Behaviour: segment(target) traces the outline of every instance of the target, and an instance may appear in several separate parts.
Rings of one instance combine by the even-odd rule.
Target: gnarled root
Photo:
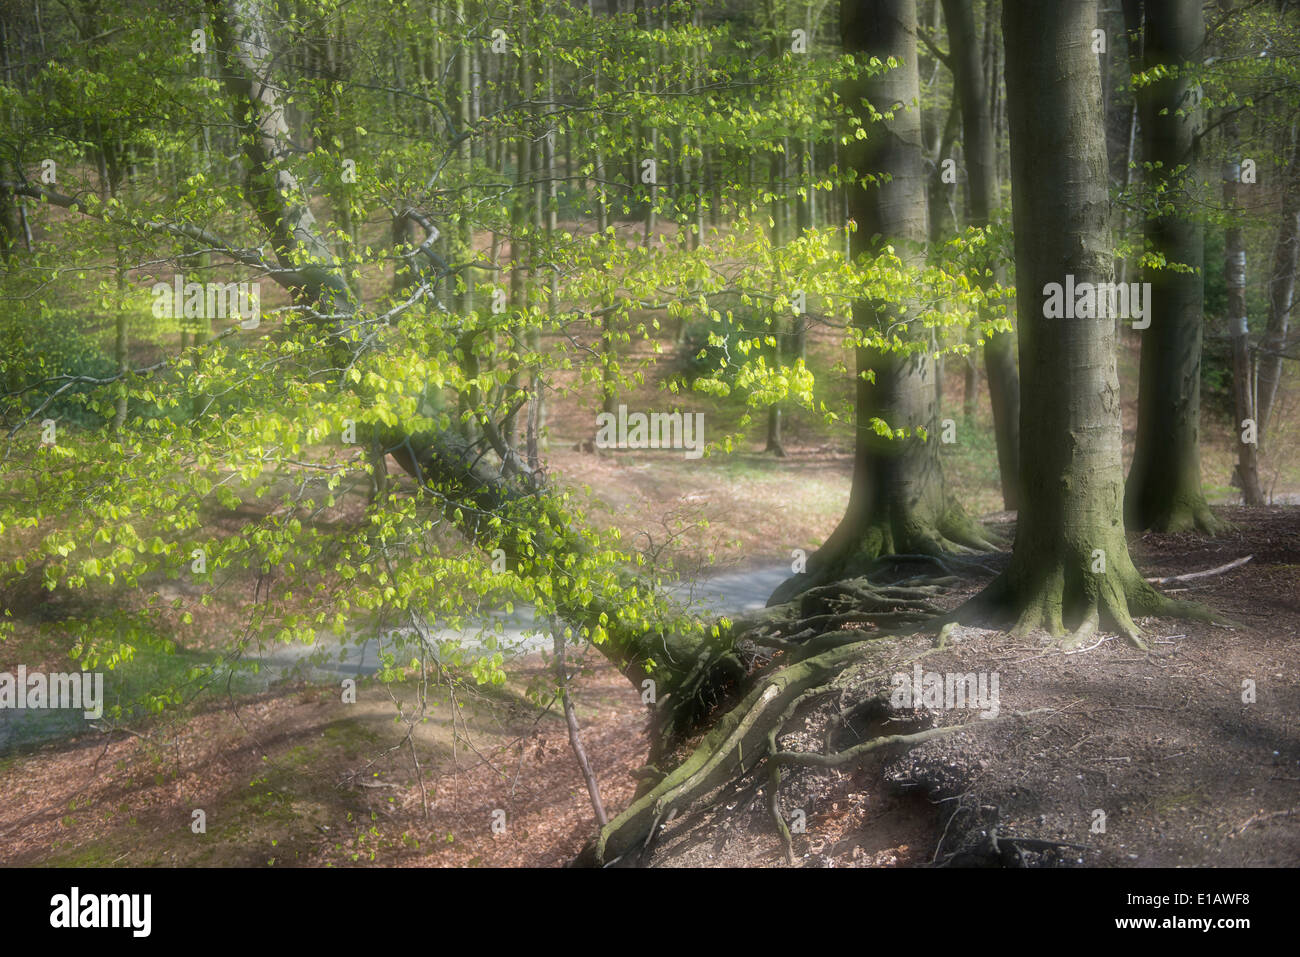
[[[1059,639],[1068,651],[1082,646],[1099,628],[1113,629],[1139,650],[1148,650],[1133,617],[1144,615],[1210,621],[1220,621],[1213,610],[1203,605],[1177,601],[1161,594],[1140,576],[1125,554],[1117,554],[1110,568],[1090,573],[1082,561],[1075,562],[1068,572],[1065,563],[1045,563],[1026,570],[1014,564],[979,593],[944,618],[972,625],[1004,627],[1010,624],[1012,633],[1020,637],[1040,628]]]
[[[873,575],[894,556],[918,557],[922,555],[941,562],[980,552],[998,551],[1002,545],[994,534],[969,517],[959,505],[953,504],[932,520],[922,521],[917,515],[883,516],[860,533],[850,536],[838,529],[824,545],[809,558],[807,571],[793,576],[778,586],[768,601],[769,606],[782,604],[819,587],[843,580]]]
[[[854,658],[857,649],[852,645],[832,649],[779,670],[757,683],[734,709],[720,717],[693,753],[679,766],[602,829],[593,852],[596,864],[612,863],[647,842],[666,816],[675,810],[680,810],[736,775],[752,771],[769,753],[769,734],[780,727],[801,703],[814,694]]]

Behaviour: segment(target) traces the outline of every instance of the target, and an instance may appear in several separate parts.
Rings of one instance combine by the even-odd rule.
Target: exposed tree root
[[[1220,621],[1206,606],[1176,601],[1160,594],[1137,572],[1124,548],[1115,548],[1108,567],[1104,559],[1090,567],[1081,548],[1070,560],[1013,563],[979,594],[951,613],[942,614],[932,600],[943,593],[954,575],[908,584],[876,584],[861,578],[808,588],[798,598],[737,620],[730,631],[730,653],[743,655],[744,647],[776,648],[780,663],[769,673],[761,672],[675,770],[649,780],[630,806],[605,826],[581,860],[596,865],[612,864],[648,848],[663,823],[730,780],[750,774],[768,761],[766,803],[789,859],[793,861],[793,841],[779,807],[779,788],[784,767],[831,767],[852,762],[880,749],[912,746],[958,731],[1050,711],[1012,712],[963,724],[871,737],[838,751],[831,750],[829,728],[824,752],[780,751],[776,737],[803,703],[849,687],[840,677],[862,661],[869,643],[898,634],[937,633],[931,649],[910,657],[906,664],[942,649],[955,622],[1012,627],[1018,635],[1044,627],[1068,649],[1082,648],[1102,627],[1113,628],[1139,648],[1145,648],[1133,616],[1148,615]],[[945,573],[952,558],[908,554],[898,561],[928,560]],[[892,631],[841,627],[853,621],[898,624]]]
[[[825,691],[825,685],[854,659],[857,649],[852,645],[836,648],[781,669],[759,682],[734,709],[721,716],[689,757],[602,829],[596,842],[594,859],[597,864],[613,863],[648,840],[669,813],[679,811],[735,775],[749,773],[768,756],[769,735],[780,728],[802,702]]]
[[[791,855],[788,827],[779,814],[778,794],[781,767],[786,761],[777,759],[776,735],[801,703],[833,692],[834,680],[861,656],[865,643],[900,633],[896,631],[825,630],[826,606],[859,608],[829,616],[835,618],[895,620],[900,617],[926,625],[937,620],[938,607],[929,600],[945,591],[944,585],[875,585],[861,579],[837,583],[806,594],[800,599],[735,621],[731,630],[733,651],[751,643],[779,647],[785,657],[775,672],[760,675],[737,704],[715,721],[711,730],[681,765],[667,775],[650,774],[630,806],[602,830],[596,843],[579,859],[585,863],[613,863],[632,851],[648,846],[661,822],[735,776],[747,774],[765,760],[770,760],[768,807]],[[917,623],[906,630],[916,632]]]
[[[989,719],[909,733],[879,736],[833,753],[778,751],[777,734],[799,707],[809,700],[835,692],[834,679],[860,657],[864,643],[885,636],[876,634],[829,650],[781,669],[761,681],[739,705],[723,716],[682,765],[665,777],[602,830],[587,861],[601,865],[615,863],[629,853],[648,846],[660,825],[732,778],[752,772],[765,761],[769,762],[767,805],[784,846],[788,860],[793,860],[792,838],[778,806],[781,769],[786,766],[831,767],[851,762],[879,749],[911,746],[962,730],[989,725],[996,721],[1036,714],[1049,709],[1023,713],[1011,712]],[[915,657],[923,657],[941,646],[936,647]]]
[[[885,627],[901,628],[929,621],[943,611],[931,599],[942,595],[960,581],[955,575],[930,579],[912,578],[909,582],[925,582],[917,584],[874,584],[865,578],[843,581],[809,590],[796,599],[737,619],[732,628],[735,640],[794,654],[800,659],[831,647],[892,633]],[[870,634],[863,629],[868,626],[875,630]]]
[[[894,556],[925,557],[941,562],[980,552],[997,552],[1001,546],[995,536],[966,514],[955,502],[931,520],[923,520],[916,514],[883,516],[852,536],[838,529],[819,550],[809,557],[807,570],[786,580],[772,594],[768,605],[783,604],[813,589],[847,579],[861,578],[878,570],[880,563]]]
[[[1010,712],[961,724],[936,727],[912,733],[888,735],[873,738],[846,749],[832,753],[808,752],[775,752],[770,756],[773,764],[819,767],[835,767],[858,759],[874,751],[892,747],[911,747],[929,740],[957,732],[986,726],[1013,717],[1023,718],[1039,714],[1053,712],[1053,708],[1043,708],[1025,712]]]
[[[1116,552],[1110,570],[1089,573],[1083,561],[1076,562],[1070,575],[1062,564],[1017,568],[1015,564],[970,600],[945,616],[944,620],[988,627],[1008,627],[1013,635],[1024,636],[1040,628],[1059,639],[1065,649],[1081,647],[1101,626],[1118,631],[1132,646],[1149,651],[1133,618],[1144,615],[1227,623],[1208,606],[1172,599],[1157,592],[1136,570],[1123,552]]]
[[[781,838],[787,863],[791,865],[795,864],[795,857],[791,832],[780,811],[779,792],[782,775],[782,767],[780,763],[770,759],[778,753],[777,736],[778,728],[774,727],[769,730],[768,737],[769,771],[767,797],[769,812]]]

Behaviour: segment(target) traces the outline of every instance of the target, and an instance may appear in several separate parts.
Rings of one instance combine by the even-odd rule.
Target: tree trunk
[[[822,547],[809,558],[807,572],[790,578],[775,591],[768,605],[780,603],[822,582],[859,574],[874,558],[887,553],[939,553],[963,546],[994,548],[979,527],[945,491],[939,452],[934,364],[929,350],[904,353],[857,349],[855,462],[849,502],[841,522]],[[843,49],[864,58],[897,56],[904,65],[858,82],[847,94],[851,103],[898,104],[892,122],[868,123],[866,108],[861,106],[869,137],[856,143],[847,163],[858,175],[887,173],[880,184],[864,188],[859,181],[848,187],[849,215],[858,222],[851,249],[854,256],[876,254],[884,243],[896,243],[899,257],[916,264],[919,254],[911,247],[928,239],[928,223],[916,60],[916,0],[868,0],[842,6]],[[860,300],[853,307],[853,325],[866,333],[905,318],[915,318],[915,303],[891,304]],[[883,438],[875,432],[874,418],[908,432],[904,439]],[[916,430],[924,428],[930,439],[921,439]],[[861,376],[873,371],[874,383]]]
[[[1257,425],[1259,445],[1263,444],[1281,373],[1282,354],[1286,346],[1290,313],[1293,309],[1297,267],[1300,262],[1300,136],[1293,129],[1291,149],[1283,195],[1281,218],[1275,245],[1273,269],[1269,279],[1269,315],[1267,327],[1261,343],[1258,370]]]
[[[1080,638],[1104,619],[1136,643],[1141,642],[1132,614],[1157,612],[1173,605],[1145,582],[1130,560],[1122,517],[1121,411],[1116,361],[1116,324],[1113,318],[1049,318],[1044,315],[1045,286],[1074,277],[1076,282],[1103,283],[1112,278],[1107,171],[1098,59],[1090,50],[1090,33],[1096,22],[1096,0],[1082,0],[1057,7],[1034,0],[1003,0],[1018,300],[1018,329],[1024,402],[1021,413],[1021,505],[1011,566],[966,607],[990,607],[1013,616],[1019,634],[1042,626],[1057,636],[1076,626]]]
[[[1227,321],[1231,343],[1233,368],[1234,424],[1237,439],[1238,459],[1233,482],[1242,490],[1244,504],[1251,506],[1264,505],[1264,500],[1258,477],[1257,427],[1245,288],[1247,269],[1247,255],[1243,231],[1238,216],[1238,193],[1240,186],[1239,135],[1236,121],[1233,117],[1224,126],[1227,154],[1223,182],[1224,205],[1229,217],[1229,226],[1225,231],[1224,254],[1225,282],[1227,294]]]
[[[778,253],[788,240],[788,202],[786,180],[786,153],[773,151],[769,164],[770,182],[769,189],[773,196],[770,210],[771,222],[771,245]],[[768,406],[765,453],[772,453],[779,457],[785,457],[786,453],[782,442],[782,410],[779,402]],[[773,315],[771,321],[771,333],[776,343],[773,359],[774,368],[779,369],[783,366],[782,328],[786,320],[784,315]],[[780,281],[778,276],[777,284],[779,289]],[[775,43],[772,52],[776,53]]]
[[[994,78],[986,73],[977,52],[976,31],[972,7],[964,0],[943,0],[944,15],[948,30],[950,55],[957,95],[960,101],[963,130],[963,145],[966,165],[968,218],[971,226],[986,227],[992,222],[998,203],[996,148],[989,90]],[[992,410],[1004,507],[1010,511],[1018,508],[1020,386],[1012,332],[993,333],[984,343],[984,356]],[[992,262],[993,283],[1006,283],[1006,269],[1002,262]],[[992,24],[988,28],[991,40]]]
[[[126,286],[127,278],[125,250],[119,242],[117,246],[115,271],[116,295],[114,300],[115,318],[115,335],[114,356],[119,374],[125,374],[129,368],[128,337],[128,313],[126,303]],[[116,399],[113,427],[114,433],[120,433],[125,426],[128,413],[128,399],[125,382],[119,384],[123,392]]]
[[[1137,431],[1133,461],[1125,489],[1125,522],[1134,530],[1215,532],[1221,528],[1202,493],[1199,451],[1204,238],[1202,222],[1186,213],[1191,197],[1164,203],[1164,214],[1149,217],[1144,227],[1148,245],[1171,264],[1195,268],[1194,273],[1162,269],[1145,270],[1142,279],[1151,285],[1146,301],[1150,326],[1142,332]],[[1178,198],[1193,190],[1197,181],[1199,129],[1201,125],[1200,92],[1183,67],[1200,55],[1205,29],[1199,6],[1171,0],[1147,0],[1141,70],[1169,67],[1169,74],[1138,91],[1143,160],[1152,167],[1148,184]]]
[[[457,53],[458,130],[463,133],[468,129],[472,121],[472,78],[471,47],[469,39],[469,26],[466,20],[464,1],[460,0],[456,7],[456,23],[464,38]],[[474,260],[473,225],[469,214],[462,210],[459,224],[457,264],[463,266],[457,280],[464,286],[457,296],[457,311],[465,317],[474,312],[474,291],[475,275],[472,269],[464,264]],[[466,136],[458,146],[458,155],[464,174],[468,176],[472,162],[471,138]],[[467,194],[463,209],[473,209],[472,196]]]

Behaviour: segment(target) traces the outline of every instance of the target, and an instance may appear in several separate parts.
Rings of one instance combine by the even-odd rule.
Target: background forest
[[[0,0],[0,787],[0,862],[67,864],[928,864],[1077,865],[1295,863],[1295,820],[1300,462],[1294,303],[1300,243],[1300,8],[1286,0],[845,0],[522,2],[404,0]],[[103,713],[16,705],[22,673],[101,673]],[[991,680],[992,714],[921,698],[922,671]]]

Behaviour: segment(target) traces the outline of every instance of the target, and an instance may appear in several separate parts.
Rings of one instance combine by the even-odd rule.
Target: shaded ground
[[[510,689],[485,696],[464,689],[453,698],[447,695],[410,732],[421,767],[416,771],[406,723],[395,723],[393,703],[384,688],[363,684],[355,704],[343,704],[335,690],[307,688],[274,692],[139,736],[124,733],[8,759],[0,767],[0,785],[7,797],[0,819],[0,840],[5,864],[122,865],[310,865],[555,866],[568,860],[584,840],[591,811],[556,709],[542,713]],[[618,805],[630,797],[644,719],[637,697],[622,677],[604,666],[582,681],[582,712],[607,799]],[[522,680],[540,677],[541,661],[535,657],[519,671]],[[206,833],[194,833],[194,810],[205,812]],[[495,811],[504,812],[504,833],[493,832]],[[409,709],[413,688],[393,689]],[[422,813],[421,777],[430,812]]]
[[[1237,629],[1145,618],[1140,623],[1153,648],[1147,656],[1103,633],[1087,651],[1071,654],[995,631],[957,628],[950,649],[925,657],[923,670],[941,673],[998,672],[1002,720],[983,722],[971,711],[897,711],[877,734],[972,722],[982,726],[925,742],[904,754],[880,755],[835,770],[797,770],[782,784],[781,809],[788,823],[802,810],[807,833],[792,836],[798,863],[810,866],[871,866],[896,857],[898,863],[1107,865],[1111,866],[1294,866],[1300,859],[1300,671],[1295,664],[1300,617],[1300,510],[1268,508],[1222,510],[1239,528],[1211,544],[1189,536],[1146,536],[1134,543],[1135,558],[1148,576],[1170,576],[1215,567],[1247,554],[1256,556],[1247,566],[1222,575],[1168,585],[1165,590],[1213,605],[1240,623]],[[724,794],[721,809],[665,827],[650,860],[657,865],[747,865],[784,863],[783,851],[762,792],[742,797]],[[821,750],[832,704],[809,710],[779,742],[783,750]],[[929,637],[893,640],[899,672],[912,673],[904,661],[930,647]],[[865,677],[854,692],[890,695],[890,669]],[[1255,701],[1243,702],[1243,682],[1254,682]],[[1007,714],[1048,709],[1021,719]],[[974,589],[951,595],[952,605]]]
[[[1293,865],[1300,860],[1300,676],[1294,664],[1300,616],[1300,509],[1223,509],[1239,528],[1218,541],[1152,534],[1134,541],[1135,556],[1147,575],[1167,576],[1210,568],[1251,553],[1252,562],[1227,574],[1166,586],[1212,604],[1241,624],[1237,629],[1152,619],[1140,621],[1153,646],[1148,656],[1102,634],[1094,648],[1072,655],[992,631],[957,629],[950,648],[923,659],[926,672],[998,671],[1002,720],[835,770],[801,770],[787,776],[779,795],[786,820],[802,810],[807,830],[793,837],[797,864],[808,866],[898,866],[951,863],[1015,862],[1016,848],[1027,862],[1097,865]],[[521,692],[544,676],[545,662],[535,655],[514,684],[485,695],[459,688],[410,731],[421,770],[417,776],[407,736],[385,688],[363,684],[357,705],[342,705],[336,690],[301,688],[277,690],[139,735],[93,736],[0,761],[0,845],[5,863],[494,866],[556,866],[571,860],[592,832],[592,811],[555,708],[542,714]],[[646,862],[657,866],[783,865],[782,846],[766,808],[766,775],[715,795],[714,808],[671,821]],[[629,802],[646,748],[641,700],[620,676],[596,659],[576,681],[585,737],[608,806],[615,811]],[[855,684],[855,695],[883,691],[929,638],[892,638],[876,673]],[[827,706],[793,720],[780,744],[788,749],[822,748]],[[980,720],[968,712],[902,713],[895,730]],[[192,833],[193,810],[206,812],[207,834]],[[1255,681],[1256,701],[1242,703],[1242,681]],[[954,604],[980,584],[973,580],[947,597]],[[504,811],[505,832],[493,832],[493,811]],[[412,688],[391,689],[409,711]],[[420,778],[424,778],[429,817],[421,812]],[[1021,720],[1008,712],[1052,709]],[[1105,832],[1094,832],[1098,811],[1105,813]],[[1001,835],[995,852],[986,835]]]

